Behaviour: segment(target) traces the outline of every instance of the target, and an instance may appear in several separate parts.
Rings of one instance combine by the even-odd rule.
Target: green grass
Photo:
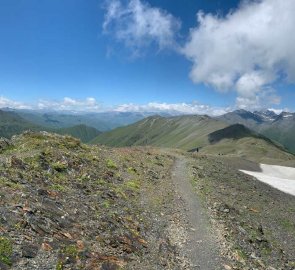
[[[19,183],[17,183],[10,181],[7,179],[3,177],[0,177],[0,186],[5,186],[11,188],[15,190],[19,190],[23,188],[22,187]]]
[[[56,266],[56,270],[63,270],[64,266],[63,268],[63,263],[60,261],[59,260]]]
[[[113,160],[109,159],[108,159],[106,163],[107,168],[112,169],[117,169],[117,165],[116,164]]]
[[[7,265],[11,265],[12,264],[11,260],[12,252],[13,254],[13,249],[11,241],[7,238],[4,237],[0,237],[0,261],[5,264]]]
[[[140,188],[140,181],[138,180],[133,180],[126,182],[127,189],[128,188],[136,191],[137,190]]]

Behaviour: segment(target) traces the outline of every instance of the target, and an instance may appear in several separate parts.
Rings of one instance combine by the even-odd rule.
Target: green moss
[[[63,270],[63,263],[60,261],[59,261],[56,266],[56,270]]]
[[[4,186],[9,187],[15,190],[19,190],[23,188],[22,187],[19,183],[15,183],[8,180],[2,177],[0,177],[0,186]]]
[[[66,171],[68,167],[67,166],[67,165],[63,163],[58,161],[59,162],[54,163],[51,165],[53,169],[57,171],[58,172],[62,172]]]
[[[127,189],[128,188],[134,190],[138,190],[140,187],[140,181],[138,180],[133,180],[126,182]]]
[[[107,209],[110,208],[111,204],[108,200],[106,200],[102,203],[102,207]]]
[[[70,245],[66,247],[65,248],[63,252],[66,256],[76,257],[78,255],[78,251],[76,245]]]
[[[0,261],[5,264],[7,265],[11,265],[12,264],[11,260],[12,252],[13,254],[13,249],[12,244],[10,240],[4,237],[0,237]]]
[[[51,188],[52,190],[61,192],[65,192],[66,190],[67,189],[63,186],[59,184],[54,184],[56,185],[52,185]]]
[[[104,185],[108,183],[106,181],[102,179],[99,179],[95,181],[95,184],[100,185]]]
[[[288,219],[284,219],[280,221],[281,224],[284,229],[294,234],[295,236],[295,224],[289,220]]]
[[[130,167],[127,169],[128,173],[132,174],[136,174],[137,172],[135,168],[131,167]]]
[[[113,160],[109,159],[108,159],[106,164],[109,169],[117,169],[117,165],[116,164]]]

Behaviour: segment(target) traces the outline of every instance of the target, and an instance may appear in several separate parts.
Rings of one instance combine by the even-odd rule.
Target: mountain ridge
[[[112,146],[149,145],[180,148],[187,150],[197,147],[201,147],[207,143],[207,135],[216,130],[227,126],[223,123],[206,115],[202,116],[194,115],[177,116],[168,117],[155,116],[144,119],[134,124],[116,129],[112,131],[101,134],[90,143],[103,143]]]
[[[293,164],[294,155],[290,153],[282,146],[268,138],[240,124],[229,125],[219,120],[210,117],[206,115],[200,116],[182,116],[165,118],[160,116],[149,117],[134,124],[107,132],[101,134],[90,143],[95,144],[103,144],[114,147],[136,146],[141,145],[143,146],[148,145],[159,147],[172,148],[176,148],[192,152],[197,151],[201,153],[213,155],[224,155],[242,157],[257,162],[263,162],[273,164],[282,160],[287,163]]]
[[[295,113],[285,112],[284,111],[279,114],[275,114],[274,112],[268,111],[254,112],[254,113],[244,110],[237,110],[218,117],[216,118],[218,119],[232,125],[233,124],[242,124],[251,129],[263,135],[268,138],[278,142],[291,152],[295,153],[295,141],[294,137],[295,131]]]
[[[41,126],[34,124],[23,118],[18,114],[14,112],[0,110],[0,137],[10,138],[15,135],[18,135],[28,130],[35,131],[45,131],[52,132],[60,134],[69,135],[79,139],[83,142],[88,142],[94,138],[101,133],[101,132],[94,128],[82,124],[65,128],[59,129]]]

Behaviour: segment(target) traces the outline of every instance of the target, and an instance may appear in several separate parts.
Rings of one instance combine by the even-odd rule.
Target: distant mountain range
[[[266,137],[276,141],[283,145],[287,149],[295,154],[295,113],[284,112],[277,114],[272,111],[267,110],[263,111],[250,112],[245,110],[237,110],[232,112],[228,113],[217,118],[217,119],[225,122],[229,124],[234,124],[238,123],[243,125],[258,132]]]
[[[94,128],[95,127],[90,127],[82,124],[66,128],[53,128],[49,126],[44,126],[38,125],[29,121],[25,119],[15,112],[8,111],[4,111],[0,110],[0,137],[10,138],[14,135],[19,134],[27,130],[36,131],[46,131],[66,135],[70,135],[74,137],[78,138],[83,142],[88,142],[98,136],[101,132]]]
[[[236,156],[259,162],[278,163],[273,160],[282,160],[286,161],[295,159],[293,155],[285,151],[284,147],[268,138],[248,128],[241,124],[236,124],[230,125],[220,120],[212,118],[208,116],[189,116],[167,117],[154,116],[150,117],[128,126],[115,129],[101,134],[90,143],[95,143],[118,147],[125,146],[148,145],[171,148],[178,148],[189,151],[199,151],[206,154],[214,154]]]
[[[115,146],[150,145],[181,148],[187,150],[208,145],[210,133],[220,130],[228,126],[236,124],[240,124],[282,145],[289,151],[295,153],[295,113],[284,112],[277,114],[269,110],[251,112],[244,110],[237,110],[215,118],[207,116],[190,115],[170,116],[177,113],[164,113],[156,116],[151,112],[115,112],[91,113],[56,112],[25,110],[17,110],[5,109],[0,111],[0,136],[7,137],[18,134],[27,129],[34,130],[43,130],[63,134],[68,134],[78,138],[85,142],[100,143]]]
[[[26,120],[37,125],[52,128],[66,128],[81,124],[93,127],[101,131],[106,131],[122,126],[128,125],[143,119],[147,117],[156,114],[151,112],[118,112],[114,111],[97,113],[68,112],[56,111],[48,111],[26,110],[12,110],[8,108],[1,110],[5,111],[14,112]],[[168,116],[171,114],[163,113],[162,116]]]

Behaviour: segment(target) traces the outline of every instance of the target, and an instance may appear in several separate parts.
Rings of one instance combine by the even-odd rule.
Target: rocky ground
[[[151,148],[124,148],[116,149],[99,146],[88,146],[73,138],[42,132],[37,133],[27,132],[10,140],[0,139],[0,269],[14,269],[19,270],[34,269],[47,270],[84,269],[105,270],[128,269],[159,270],[164,269],[212,270],[221,269],[278,269],[294,269],[294,258],[295,220],[294,213],[295,199],[271,188],[239,172],[236,167],[242,165],[258,169],[254,163],[232,162],[226,158],[191,155],[175,151]]]
[[[225,269],[265,269],[272,270],[276,269],[287,270],[295,270],[295,197],[281,192],[265,184],[258,181],[254,178],[238,171],[237,167],[257,169],[256,165],[247,161],[239,160],[233,161],[224,157],[218,157],[198,155],[194,155],[191,163],[193,184],[194,184],[197,192],[202,198],[211,216],[213,226],[218,234],[223,246],[222,251],[222,256],[230,260]]]
[[[163,215],[170,215],[172,207],[165,209],[164,205],[169,205],[173,197],[171,187],[165,188],[173,161],[171,156],[162,154],[152,149],[112,149],[96,146],[87,146],[72,138],[44,133],[35,133],[27,132],[22,135],[13,137],[11,141],[1,140],[0,147],[1,151],[0,160],[0,269],[101,269],[105,270],[118,269],[183,269],[179,265],[185,264],[184,259],[180,258],[176,247],[170,242],[169,229],[170,221]]]

